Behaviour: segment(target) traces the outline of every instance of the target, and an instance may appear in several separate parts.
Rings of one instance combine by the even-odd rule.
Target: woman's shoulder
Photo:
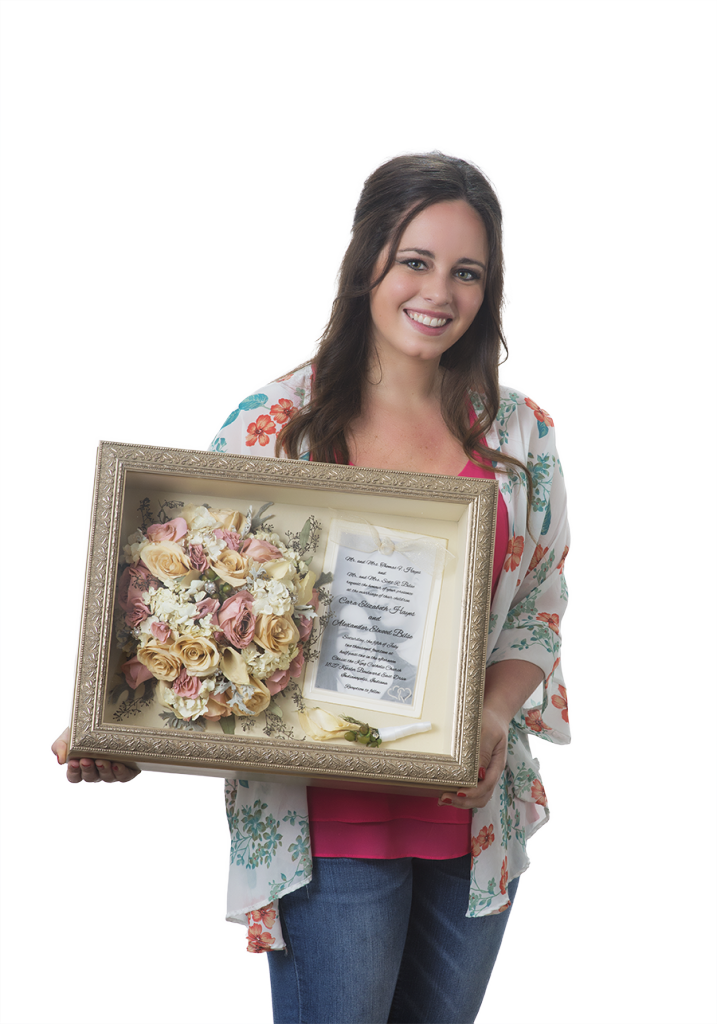
[[[218,452],[230,452],[238,454],[248,454],[253,451],[262,454],[274,454],[273,443],[276,435],[290,418],[309,401],[311,385],[311,363],[302,365],[242,398],[222,424],[211,445],[211,449]],[[271,451],[265,450],[271,443]]]
[[[553,427],[553,421],[549,414],[536,402],[525,394],[507,385],[500,385],[499,391],[500,395],[500,402],[497,419],[506,421],[515,415],[527,419],[532,424],[531,417],[548,427]]]
[[[522,392],[502,383],[499,387],[499,404],[495,421],[499,428],[505,429],[511,420],[517,420],[521,422],[521,426],[534,426],[536,421],[543,424],[546,430],[539,430],[539,436],[543,436],[549,427],[554,425],[551,417],[539,404]],[[483,402],[479,393],[471,391],[469,395],[477,413],[483,408]]]

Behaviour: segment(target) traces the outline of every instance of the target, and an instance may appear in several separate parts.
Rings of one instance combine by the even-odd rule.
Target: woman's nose
[[[450,304],[451,296],[450,279],[443,274],[436,272],[426,275],[423,280],[422,296],[428,301],[437,306],[442,306]]]

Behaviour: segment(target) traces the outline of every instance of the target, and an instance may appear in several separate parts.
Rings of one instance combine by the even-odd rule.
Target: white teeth
[[[448,318],[432,318],[425,315],[407,311],[407,315],[413,320],[430,327],[442,327],[448,322]]]

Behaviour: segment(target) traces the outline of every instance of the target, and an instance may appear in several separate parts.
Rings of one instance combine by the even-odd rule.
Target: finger
[[[123,783],[130,781],[140,774],[140,770],[132,768],[125,764],[119,763],[112,763],[111,769],[116,780]]]
[[[444,793],[439,800],[439,805],[444,806],[448,805],[459,809],[471,809],[477,806],[484,806],[478,802],[484,795],[481,787],[459,791],[458,793]]]
[[[100,781],[100,777],[98,773],[93,759],[83,758],[80,761],[80,765],[82,780],[86,782],[96,782]]]
[[[110,762],[102,760],[95,759],[95,767],[102,782],[113,783],[117,780],[116,776],[112,771]]]
[[[69,761],[67,769],[67,778],[70,783],[78,783],[82,781],[82,774],[79,761],[73,759]]]

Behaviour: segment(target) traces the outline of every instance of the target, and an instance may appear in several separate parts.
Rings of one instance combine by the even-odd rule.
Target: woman
[[[474,165],[439,154],[396,157],[370,175],[360,198],[331,318],[314,361],[277,380],[238,405],[211,445],[216,451],[287,456],[376,468],[498,478],[500,490],[478,787],[436,798],[396,797],[251,782],[227,783],[227,808],[232,839],[228,919],[249,923],[249,949],[269,952],[275,1021],[472,1022],[477,1013],[498,951],[520,875],[528,866],[525,841],[548,817],[545,793],[526,739],[530,731],[559,744],[568,742],[567,703],[559,668],[560,623],[568,595],[562,574],[568,539],[562,471],[555,451],[552,419],[529,398],[498,385],[503,272],[500,205],[489,182]],[[123,767],[87,760],[69,765],[71,781],[126,778]]]
[[[229,919],[250,921],[250,950],[269,949],[275,1021],[474,1021],[508,918],[519,875],[528,866],[524,839],[548,818],[545,794],[525,737],[530,731],[558,743],[568,742],[567,703],[559,672],[559,627],[567,597],[562,571],[568,544],[563,477],[555,451],[551,418],[527,397],[498,386],[503,271],[500,206],[491,185],[475,167],[461,160],[434,154],[399,157],[382,166],[367,180],[355,214],[353,236],[342,265],[337,298],[315,360],[262,389],[233,411],[211,445],[216,451],[281,455],[383,469],[493,477],[496,468],[500,491],[491,626],[481,740],[481,780],[475,789],[429,798],[373,797],[355,793],[260,784],[226,784],[233,850],[246,850],[246,823],[254,812],[282,835],[281,846],[259,858],[236,852],[230,872]]]

